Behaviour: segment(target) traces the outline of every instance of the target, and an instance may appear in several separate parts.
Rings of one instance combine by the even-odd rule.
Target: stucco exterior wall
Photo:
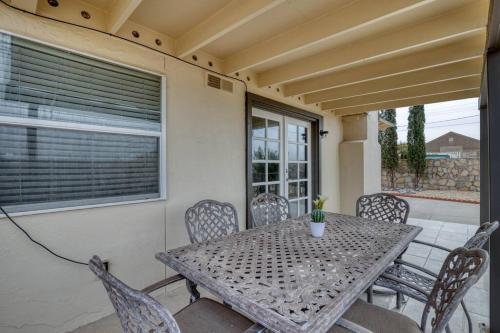
[[[367,138],[365,142],[364,163],[364,170],[365,176],[364,183],[365,189],[364,187],[365,194],[369,194],[376,193],[381,191],[381,148],[378,139],[378,112],[372,112],[367,114]]]
[[[364,194],[364,188],[365,176],[363,168],[364,164],[364,158],[365,142],[361,140],[356,141],[345,141],[340,144],[340,187],[342,195],[341,198],[341,212],[344,214],[355,215],[355,203],[358,197]]]
[[[109,259],[111,272],[133,287],[141,288],[171,274],[153,258],[156,252],[186,244],[188,240],[184,223],[184,211],[198,200],[209,198],[231,202],[236,206],[242,228],[245,224],[245,130],[244,87],[236,82],[234,94],[216,91],[204,85],[205,71],[127,42],[94,32],[20,14],[0,5],[0,30],[13,33],[121,63],[167,75],[167,143],[166,147],[167,191],[168,200],[163,201],[68,211],[16,217],[17,221],[38,239],[64,255],[86,262],[94,253]],[[66,332],[109,314],[113,311],[102,285],[85,266],[79,266],[64,262],[48,254],[26,239],[24,235],[4,219],[0,219],[0,333],[22,332],[51,333]],[[337,117],[325,113],[324,128],[331,133],[321,143],[322,155],[322,192],[330,198],[326,206],[328,210],[339,211],[339,157],[338,146],[342,136],[342,125]]]
[[[343,137],[344,141],[340,144],[340,182],[341,198],[340,209],[343,214],[355,215],[355,204],[357,199],[362,195],[375,193],[381,191],[381,155],[380,146],[378,142],[378,116],[376,112],[356,117],[350,117],[343,121]]]

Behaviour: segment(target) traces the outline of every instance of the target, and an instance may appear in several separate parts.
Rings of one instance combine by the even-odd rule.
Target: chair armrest
[[[354,333],[373,333],[373,332],[366,328],[353,322],[343,318],[339,318],[335,324],[336,325],[344,328]]]
[[[143,292],[147,294],[148,294],[156,290],[164,287],[168,285],[182,280],[186,278],[185,277],[179,274],[172,276],[165,279],[157,282],[149,286],[148,286],[141,290]]]
[[[429,295],[429,293],[416,285],[409,282],[394,275],[386,273],[384,273],[380,276],[382,277],[396,282],[400,284],[404,285],[425,295],[428,297]]]
[[[416,239],[411,242],[416,243],[428,246],[439,249],[444,251],[451,252],[452,250],[448,248],[435,244],[423,241],[417,240]]]
[[[438,276],[437,274],[425,268],[415,264],[399,259],[396,259],[395,262],[396,264],[400,264],[406,266],[416,269],[426,274],[435,278],[439,277]]]

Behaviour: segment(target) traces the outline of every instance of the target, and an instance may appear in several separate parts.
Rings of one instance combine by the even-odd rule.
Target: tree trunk
[[[391,187],[394,191],[395,188],[395,170],[390,170],[390,175]]]

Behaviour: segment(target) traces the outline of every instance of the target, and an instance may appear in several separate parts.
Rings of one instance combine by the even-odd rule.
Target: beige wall
[[[381,191],[381,148],[378,139],[378,112],[372,112],[367,114],[367,137],[365,145],[366,145],[364,160],[365,185],[364,194],[373,194]]]
[[[321,139],[321,157],[322,161],[321,166],[321,193],[329,198],[325,204],[325,209],[334,212],[340,212],[340,207],[341,195],[340,188],[339,165],[340,161],[339,144],[342,140],[343,131],[341,122],[338,117],[325,116],[324,121],[324,129],[329,132],[326,138]]]
[[[355,215],[355,201],[362,195],[375,193],[381,191],[381,155],[380,146],[378,142],[378,117],[377,113],[373,112],[366,115],[354,116],[343,119],[343,136],[344,140],[340,145],[340,168],[339,173],[341,181],[340,186],[341,195],[340,211],[345,214]]]
[[[110,270],[133,287],[140,288],[164,278],[166,269],[153,258],[156,252],[186,244],[188,240],[184,224],[184,211],[191,205],[200,199],[211,198],[232,202],[237,207],[241,225],[245,224],[245,157],[244,90],[241,84],[235,84],[235,94],[220,92],[204,86],[204,71],[129,43],[100,34],[38,19],[11,11],[0,5],[0,29],[119,62],[143,68],[167,75],[167,200],[147,203],[77,210],[17,217],[17,221],[37,238],[64,255],[86,261],[95,253],[110,260]],[[63,262],[45,253],[5,220],[0,218],[0,333],[19,332],[65,332],[97,319],[113,311],[102,286],[87,268]],[[342,124],[336,117],[325,115],[325,127],[330,133],[322,142],[322,192],[330,197],[326,208],[333,211],[339,211],[339,162],[338,145],[342,136]]]
[[[364,174],[362,166],[364,165],[364,160],[363,162],[365,145],[364,141],[360,140],[358,141],[345,141],[340,144],[340,189],[342,194],[340,204],[340,212],[344,214],[355,215],[355,203],[358,197],[364,193]]]
[[[366,140],[368,135],[367,128],[366,114],[357,115],[347,116],[342,117],[343,131],[343,140],[345,141]]]

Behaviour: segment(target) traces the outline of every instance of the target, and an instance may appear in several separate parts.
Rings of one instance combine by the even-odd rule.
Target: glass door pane
[[[272,193],[284,196],[289,199],[291,216],[296,217],[310,212],[311,208],[310,123],[293,118],[283,116],[255,108],[252,109],[252,145],[251,149],[252,163],[252,188],[254,197],[262,193]]]
[[[254,108],[252,112],[252,179],[253,195],[256,196],[261,193],[265,193],[270,192],[278,195],[282,195],[283,182],[282,151],[282,129],[283,117],[278,115]]]
[[[284,141],[286,154],[285,159],[285,174],[286,178],[285,189],[285,196],[290,200],[290,212],[293,218],[310,212],[311,202],[311,196],[310,157],[310,123],[287,117],[285,119],[286,128]]]

